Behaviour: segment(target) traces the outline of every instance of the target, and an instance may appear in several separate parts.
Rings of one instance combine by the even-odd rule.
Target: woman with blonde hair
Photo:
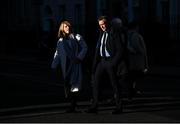
[[[62,75],[64,82],[65,93],[65,97],[70,99],[71,101],[71,107],[66,111],[69,112],[74,112],[76,107],[76,96],[78,92],[79,92],[81,88],[82,76],[82,62],[88,49],[86,44],[82,36],[81,35],[72,33],[72,27],[69,21],[63,21],[60,25],[58,35],[59,40],[57,41],[57,45],[56,50],[54,54],[54,58],[51,66],[53,70],[54,69],[57,69],[58,65],[60,64]]]

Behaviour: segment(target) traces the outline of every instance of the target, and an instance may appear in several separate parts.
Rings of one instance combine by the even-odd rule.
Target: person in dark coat
[[[98,42],[97,43],[95,56],[93,64],[92,75],[94,81],[92,81],[93,89],[93,99],[92,104],[87,111],[89,113],[96,113],[98,109],[98,95],[99,84],[105,76],[108,76],[112,85],[112,86],[114,93],[115,100],[116,106],[115,110],[112,111],[112,114],[118,114],[122,112],[122,107],[121,90],[121,86],[119,85],[117,73],[118,70],[117,69],[119,64],[121,64],[123,57],[123,45],[121,44],[122,40],[122,38],[120,32],[116,32],[116,26],[118,26],[116,22],[112,22],[111,28],[109,30],[108,27],[108,21],[106,17],[105,16],[101,16],[98,20],[99,26],[101,30]]]
[[[81,88],[82,76],[82,64],[81,64],[86,54],[88,48],[82,36],[81,35],[72,33],[72,30],[70,22],[66,21],[63,21],[60,25],[58,35],[59,41],[58,39],[56,50],[54,54],[54,58],[51,67],[54,69],[56,69],[60,63],[60,65],[62,74],[64,80],[65,92],[65,97],[71,99],[71,106],[67,111],[67,112],[71,112],[75,111],[76,105],[76,96],[78,92],[79,92]]]
[[[139,79],[143,78],[145,73],[147,73],[148,69],[148,64],[147,53],[146,46],[144,40],[142,36],[138,31],[138,23],[134,21],[135,22],[130,22],[128,26],[128,46],[127,44],[128,52],[128,74],[126,80],[128,87],[128,99],[131,100],[136,95],[141,95],[141,93],[138,89],[137,91],[136,83]]]

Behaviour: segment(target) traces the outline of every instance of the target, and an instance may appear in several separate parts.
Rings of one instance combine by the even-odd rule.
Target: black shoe
[[[141,96],[142,94],[142,92],[138,90],[137,89],[136,94],[137,96]]]
[[[133,96],[132,95],[128,95],[128,99],[127,97],[128,102],[131,102],[133,100]]]
[[[121,114],[122,113],[122,109],[114,109],[112,112],[112,114]]]
[[[85,112],[90,113],[97,113],[97,108],[93,107],[94,108],[90,108]]]
[[[108,100],[107,99],[107,104],[110,105],[115,105],[115,99],[113,98]]]
[[[75,108],[69,108],[64,112],[69,113],[76,113],[77,112]]]
[[[132,101],[133,98],[137,96],[142,96],[142,92],[138,90],[133,89],[132,92],[131,90],[128,96],[128,101]]]

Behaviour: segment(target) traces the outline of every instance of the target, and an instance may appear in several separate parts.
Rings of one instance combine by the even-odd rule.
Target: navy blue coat
[[[69,36],[70,37],[65,39],[61,38],[60,37],[57,43],[56,51],[54,55],[54,58],[52,63],[51,68],[55,69],[60,63],[62,71],[62,75],[66,83],[68,83],[70,86],[79,88],[79,89],[81,88],[82,76],[82,67],[81,63],[85,56],[88,48],[83,38],[79,34],[73,35],[75,34],[72,34]],[[79,62],[75,61],[77,60],[81,60]]]

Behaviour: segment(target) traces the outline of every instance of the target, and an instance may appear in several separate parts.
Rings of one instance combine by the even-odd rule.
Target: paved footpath
[[[121,122],[126,123],[172,123],[177,122],[175,123],[180,123],[180,98],[168,97],[142,97],[140,98],[136,98],[131,102],[127,102],[127,100],[125,99],[122,100],[127,103],[125,103],[123,113],[118,115],[112,115],[111,112],[114,107],[115,106],[111,105],[105,104],[101,102],[100,105],[99,110],[97,114],[93,114],[85,113],[85,111],[88,107],[89,106],[89,102],[87,101],[83,101],[78,103],[78,109],[77,113],[65,113],[66,108],[70,105],[67,103],[50,104],[46,105],[37,105],[14,108],[6,109],[1,109],[0,112],[5,114],[0,116],[0,122],[17,123],[52,123],[56,122],[63,123],[74,123],[74,122],[78,123],[82,122],[85,123],[90,122],[94,123],[94,122],[98,123],[102,122],[111,123]]]
[[[172,110],[163,110],[143,111],[138,111],[128,110],[126,109],[124,113],[117,115],[112,115],[109,110],[103,111],[104,110],[101,111],[97,114],[91,114],[79,112],[80,113],[64,113],[64,111],[59,110],[47,112],[34,113],[28,114],[18,115],[2,119],[0,119],[0,122],[17,123],[50,123],[59,122],[63,123],[67,122],[72,123],[77,122],[75,123],[81,122],[85,123],[90,122],[97,122],[95,123],[103,122],[110,123],[114,122],[133,123],[172,123],[177,122],[175,123],[180,123],[180,119],[179,117],[180,113],[180,109]]]
[[[49,63],[43,62],[45,61],[40,61],[35,58],[23,58],[14,56],[14,58],[10,57],[6,58],[0,57],[0,68],[1,66],[0,74],[1,84],[0,91],[1,95],[0,122],[18,122],[16,123],[24,122],[22,123],[31,122],[29,123],[38,122],[49,123],[58,122],[94,122],[98,123],[103,122],[111,123],[109,122],[138,123],[144,122],[160,123],[167,123],[180,122],[180,89],[179,84],[180,78],[180,68],[172,66],[153,66],[150,70],[148,75],[144,81],[138,84],[139,88],[143,89],[144,96],[135,98],[130,104],[124,97],[125,104],[123,113],[118,115],[112,115],[111,111],[115,106],[108,106],[102,103],[102,107],[99,108],[99,114],[88,114],[83,112],[89,105],[88,99],[84,97],[79,104],[78,113],[64,113],[66,108],[68,107],[68,103],[62,100],[56,100],[65,94],[61,94],[63,91],[61,85],[51,82],[51,78],[49,76]],[[8,97],[9,100],[5,101]],[[108,91],[105,92],[108,94]]]

